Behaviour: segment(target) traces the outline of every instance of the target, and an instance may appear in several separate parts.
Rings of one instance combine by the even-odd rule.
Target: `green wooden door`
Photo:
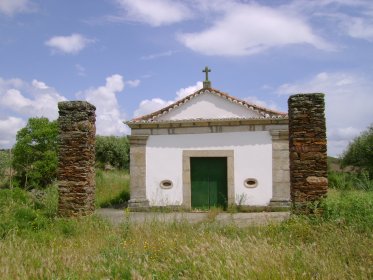
[[[221,207],[226,209],[227,205],[227,159],[224,157],[210,157],[206,158],[192,157],[190,162],[191,166],[191,200],[192,208],[207,209],[214,207]]]

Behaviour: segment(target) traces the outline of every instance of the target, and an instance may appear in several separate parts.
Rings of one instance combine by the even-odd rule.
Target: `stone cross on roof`
[[[209,67],[207,66],[201,71],[205,73],[205,81],[203,81],[203,88],[211,88],[211,83],[208,79],[208,73],[211,72],[211,69],[207,68]]]

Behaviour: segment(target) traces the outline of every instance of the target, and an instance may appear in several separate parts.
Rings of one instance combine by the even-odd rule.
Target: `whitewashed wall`
[[[158,120],[180,120],[203,119],[216,119],[218,115],[220,119],[229,118],[254,118],[261,117],[260,114],[239,104],[230,102],[223,98],[210,93],[202,93],[186,103],[181,106],[176,108],[164,115],[158,117]]]
[[[146,194],[151,206],[180,205],[182,202],[182,150],[234,150],[234,179],[236,203],[241,200],[241,204],[246,205],[267,205],[272,197],[272,143],[271,137],[268,131],[258,131],[256,132],[241,132],[175,135],[151,135],[147,141],[146,154]],[[244,187],[244,180],[247,178],[256,178],[258,181],[258,186],[251,189]],[[173,181],[173,188],[169,189],[161,189],[160,182],[166,179]]]

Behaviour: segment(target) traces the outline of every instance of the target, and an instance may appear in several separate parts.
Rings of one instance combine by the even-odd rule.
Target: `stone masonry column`
[[[148,137],[147,135],[143,135],[133,136],[133,135],[129,137],[130,143],[130,193],[129,208],[134,211],[139,210],[146,210],[149,206],[149,202],[146,196],[146,144]]]
[[[311,213],[313,208],[309,207],[310,203],[316,202],[326,195],[328,187],[327,170],[327,145],[326,134],[325,113],[324,94],[320,93],[315,93],[311,94],[298,94],[290,96],[288,101],[289,111],[289,142],[290,164],[291,192],[291,197],[293,204],[293,209],[295,213]]]
[[[286,207],[290,205],[290,182],[289,159],[289,141],[288,139],[289,135],[288,130],[272,130],[270,132],[272,136],[272,173],[273,181],[272,198],[270,202],[270,206],[277,207]]]
[[[95,125],[95,107],[89,103],[84,101],[67,101],[58,103],[59,113],[58,123],[60,132],[59,137],[58,168],[58,189],[59,193],[58,214],[63,217],[81,216],[88,215],[94,212],[95,206],[95,134],[96,130]]]

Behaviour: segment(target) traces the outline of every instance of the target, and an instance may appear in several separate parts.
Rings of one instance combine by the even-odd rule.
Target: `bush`
[[[128,140],[126,136],[121,137],[111,136],[101,136],[97,135],[96,138],[96,165],[101,168],[104,168],[106,164],[110,164],[113,167],[120,169],[129,169],[129,144]]]
[[[360,168],[368,172],[370,179],[373,179],[373,123],[370,127],[359,136],[354,139],[349,145],[347,149],[342,156],[342,166],[352,165]]]

